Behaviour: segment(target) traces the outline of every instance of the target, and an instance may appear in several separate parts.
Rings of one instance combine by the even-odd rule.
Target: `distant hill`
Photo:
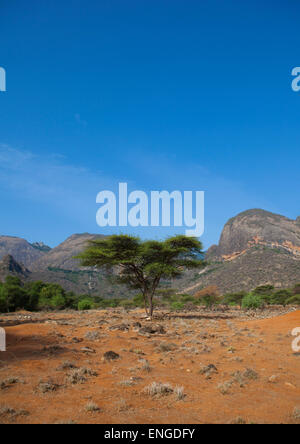
[[[42,252],[48,253],[51,249],[52,248],[46,245],[42,242],[36,242],[34,243],[29,244],[34,248]]]
[[[209,265],[201,271],[186,272],[183,277],[172,282],[164,282],[166,286],[171,285],[183,292],[193,293],[207,286],[217,285],[223,293],[233,291],[250,290],[259,285],[272,284],[279,288],[287,287],[300,282],[300,217],[294,220],[259,209],[252,209],[239,214],[228,221],[225,225],[220,238],[219,244],[211,247],[205,255]],[[128,288],[111,284],[102,271],[89,267],[81,267],[79,261],[73,258],[84,249],[89,240],[106,237],[98,234],[85,233],[72,235],[58,246],[52,249],[41,243],[30,244],[26,240],[14,237],[0,236],[0,259],[9,254],[21,268],[20,272],[25,280],[42,280],[46,282],[56,282],[60,284],[67,290],[110,298],[128,296]],[[8,268],[15,268],[12,273],[17,273],[16,266],[11,263]],[[4,269],[7,269],[8,261],[6,257]]]
[[[0,280],[3,282],[8,275],[12,275],[21,278],[23,281],[30,277],[30,271],[27,269],[22,265],[15,261],[15,259],[10,255],[5,255],[0,262]]]
[[[105,236],[86,233],[82,234],[75,234],[71,236],[64,241],[56,247],[52,249],[46,254],[41,256],[36,260],[32,262],[30,269],[33,271],[42,271],[50,268],[56,268],[77,271],[81,269],[80,264],[78,260],[74,259],[74,256],[78,255],[87,245],[88,241],[99,238],[99,239],[105,237]]]
[[[0,236],[0,260],[5,256],[9,254],[19,263],[24,265],[25,267],[30,268],[34,262],[44,256],[45,252],[33,247],[30,243],[23,239],[17,237],[7,236]]]
[[[31,272],[30,280],[42,280],[46,282],[56,282],[63,286],[66,290],[73,291],[77,293],[96,295],[102,296],[108,298],[120,297],[128,295],[128,290],[123,287],[112,285],[103,271],[100,271],[95,268],[87,267],[81,267],[79,261],[73,258],[84,250],[90,240],[103,238],[106,236],[94,234],[85,233],[83,234],[75,234],[71,236],[59,245],[32,263],[30,267]]]
[[[204,270],[185,276],[179,287],[190,293],[211,285],[217,285],[223,293],[233,291],[250,290],[260,285],[271,284],[277,287],[287,287],[300,281],[300,218],[294,220],[259,209],[252,209],[244,212],[229,220],[225,225],[221,235],[219,244],[213,246],[207,251],[206,258],[209,264]]]

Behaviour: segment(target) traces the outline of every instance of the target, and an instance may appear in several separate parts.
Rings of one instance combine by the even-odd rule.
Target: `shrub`
[[[247,309],[257,309],[263,307],[264,303],[263,298],[262,300],[261,296],[252,293],[248,293],[243,299],[242,302],[242,308]]]
[[[182,294],[184,295],[180,295],[180,298],[182,302],[186,303],[190,302],[194,303],[195,302],[195,298],[193,296],[186,294]]]
[[[197,292],[195,295],[196,301],[198,298],[198,301],[202,302],[207,307],[211,307],[216,304],[220,301],[220,295],[219,290],[217,286],[210,286],[208,287],[203,289]]]
[[[271,298],[271,303],[274,304],[282,305],[286,305],[287,300],[292,296],[292,292],[291,291],[287,289],[283,289],[283,290],[276,291]]]
[[[183,309],[184,305],[184,303],[180,302],[173,302],[171,305],[171,309],[174,310],[179,310]]]
[[[144,298],[142,294],[138,294],[133,297],[133,304],[137,307],[143,308],[144,306]]]
[[[299,283],[294,286],[292,292],[293,290],[293,294],[298,295],[300,294],[300,283]]]
[[[286,304],[291,305],[300,305],[300,294],[293,296],[289,298],[286,300]]]
[[[119,305],[120,307],[129,308],[135,308],[136,306],[132,300],[125,299],[125,300],[120,301]]]
[[[242,301],[245,296],[248,293],[240,291],[242,292],[232,293],[230,293],[225,295],[222,302],[227,305],[233,306],[236,305],[242,306]]]
[[[93,308],[93,302],[89,299],[84,299],[78,302],[78,310],[80,311],[85,310],[89,310]]]
[[[207,294],[201,298],[202,302],[204,303],[206,307],[211,308],[211,307],[219,302],[219,299],[217,295],[209,294]]]
[[[255,294],[264,296],[267,295],[271,295],[273,294],[274,286],[272,285],[263,285],[254,289],[253,292]]]

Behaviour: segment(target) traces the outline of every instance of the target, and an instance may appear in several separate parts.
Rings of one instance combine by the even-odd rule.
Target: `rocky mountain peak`
[[[10,254],[4,256],[0,262],[0,275],[1,279],[3,279],[8,275],[14,275],[25,278],[29,276],[30,273],[28,269],[23,266],[23,265],[18,263]]]
[[[241,213],[229,220],[224,227],[218,247],[211,249],[210,254],[225,260],[231,260],[255,246],[263,246],[273,248],[279,248],[287,251],[295,255],[300,255],[300,230],[299,217],[296,221],[283,216],[259,209],[253,209]]]

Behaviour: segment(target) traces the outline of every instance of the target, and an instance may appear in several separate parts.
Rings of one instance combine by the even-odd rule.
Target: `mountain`
[[[32,263],[30,267],[32,271],[40,271],[52,268],[67,269],[65,270],[77,271],[81,269],[80,265],[78,260],[74,259],[74,256],[78,255],[85,248],[88,243],[88,241],[96,239],[105,237],[105,236],[86,233],[82,234],[75,234],[66,239],[66,240],[56,247],[50,250],[47,254],[40,256],[37,260]]]
[[[123,287],[111,284],[104,272],[92,267],[81,267],[79,260],[73,258],[84,250],[90,240],[105,238],[105,236],[96,234],[83,233],[85,234],[75,234],[71,236],[59,245],[51,250],[46,254],[40,257],[29,266],[32,272],[30,276],[30,280],[40,280],[47,282],[59,283],[64,288],[69,291],[73,291],[77,293],[86,294],[97,295],[108,298],[120,297],[128,295],[128,290]]]
[[[30,268],[33,263],[37,260],[44,256],[46,253],[34,247],[28,242],[24,239],[16,237],[8,236],[0,236],[0,260],[5,256],[9,254],[19,263],[24,265],[25,267]]]
[[[300,217],[295,220],[292,220],[280,215],[275,214],[259,209],[252,209],[244,212],[229,220],[226,224],[221,235],[220,241],[218,246],[213,246],[208,252],[208,257],[214,257],[223,260],[232,260],[245,253],[251,248],[255,246],[263,246],[271,248],[277,248],[290,253],[296,256],[300,256]]]
[[[52,248],[48,246],[42,242],[37,242],[29,244],[34,248],[40,251],[48,253],[51,249]]]
[[[0,281],[4,281],[7,276],[10,275],[16,276],[21,278],[22,280],[26,280],[30,275],[30,271],[23,266],[23,265],[18,263],[11,255],[5,255],[0,262]]]
[[[77,255],[85,248],[89,240],[106,237],[101,235],[84,233],[85,234],[75,234],[71,236],[59,245],[52,249],[41,242],[32,244],[21,238],[5,236],[0,236],[0,259],[3,258],[4,263],[0,272],[0,280],[4,280],[7,274],[12,274],[18,276],[27,281],[34,281],[41,280],[45,282],[56,283],[60,284],[66,290],[81,294],[99,295],[108,298],[121,297],[129,294],[126,288],[114,285],[110,283],[103,271],[88,267],[81,267],[79,261],[73,258]]]
[[[300,217],[294,220],[259,209],[253,209],[241,213],[228,221],[225,225],[220,238],[219,244],[211,247],[206,253],[207,267],[199,272],[191,274],[184,278],[180,286],[181,290],[192,293],[211,285],[217,285],[222,293],[244,290],[249,291],[260,285],[271,284],[278,288],[287,287],[300,282]]]
[[[260,285],[271,284],[277,287],[287,287],[300,282],[300,217],[294,220],[259,209],[252,209],[239,214],[228,221],[225,225],[220,238],[219,244],[211,247],[206,253],[207,267],[200,271],[186,272],[183,277],[172,282],[166,282],[165,285],[172,285],[181,291],[193,294],[197,291],[208,286],[217,285],[222,293],[243,290],[250,290]],[[29,244],[26,240],[7,236],[0,236],[0,259],[9,254],[14,260],[6,258],[3,270],[11,269],[13,273],[20,273],[27,280],[40,280],[59,283],[67,290],[110,298],[128,296],[128,288],[112,285],[103,272],[91,267],[81,267],[78,260],[73,258],[85,248],[89,240],[106,237],[101,235],[85,233],[73,235],[56,247],[51,249],[42,243]],[[18,263],[21,270],[17,271]]]

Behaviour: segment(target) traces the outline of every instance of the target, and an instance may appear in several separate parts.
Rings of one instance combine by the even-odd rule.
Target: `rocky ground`
[[[203,309],[183,312],[158,312],[153,322],[145,320],[141,310],[127,311],[116,309],[86,312],[34,313],[20,313],[9,315],[0,315],[0,326],[5,328],[7,335],[7,352],[0,352],[0,423],[185,423],[300,423],[300,354],[293,351],[290,345],[295,338],[290,334],[293,329],[300,326],[300,311],[291,308],[288,313],[275,307],[267,311],[243,312],[237,309],[226,311],[208,311]]]

